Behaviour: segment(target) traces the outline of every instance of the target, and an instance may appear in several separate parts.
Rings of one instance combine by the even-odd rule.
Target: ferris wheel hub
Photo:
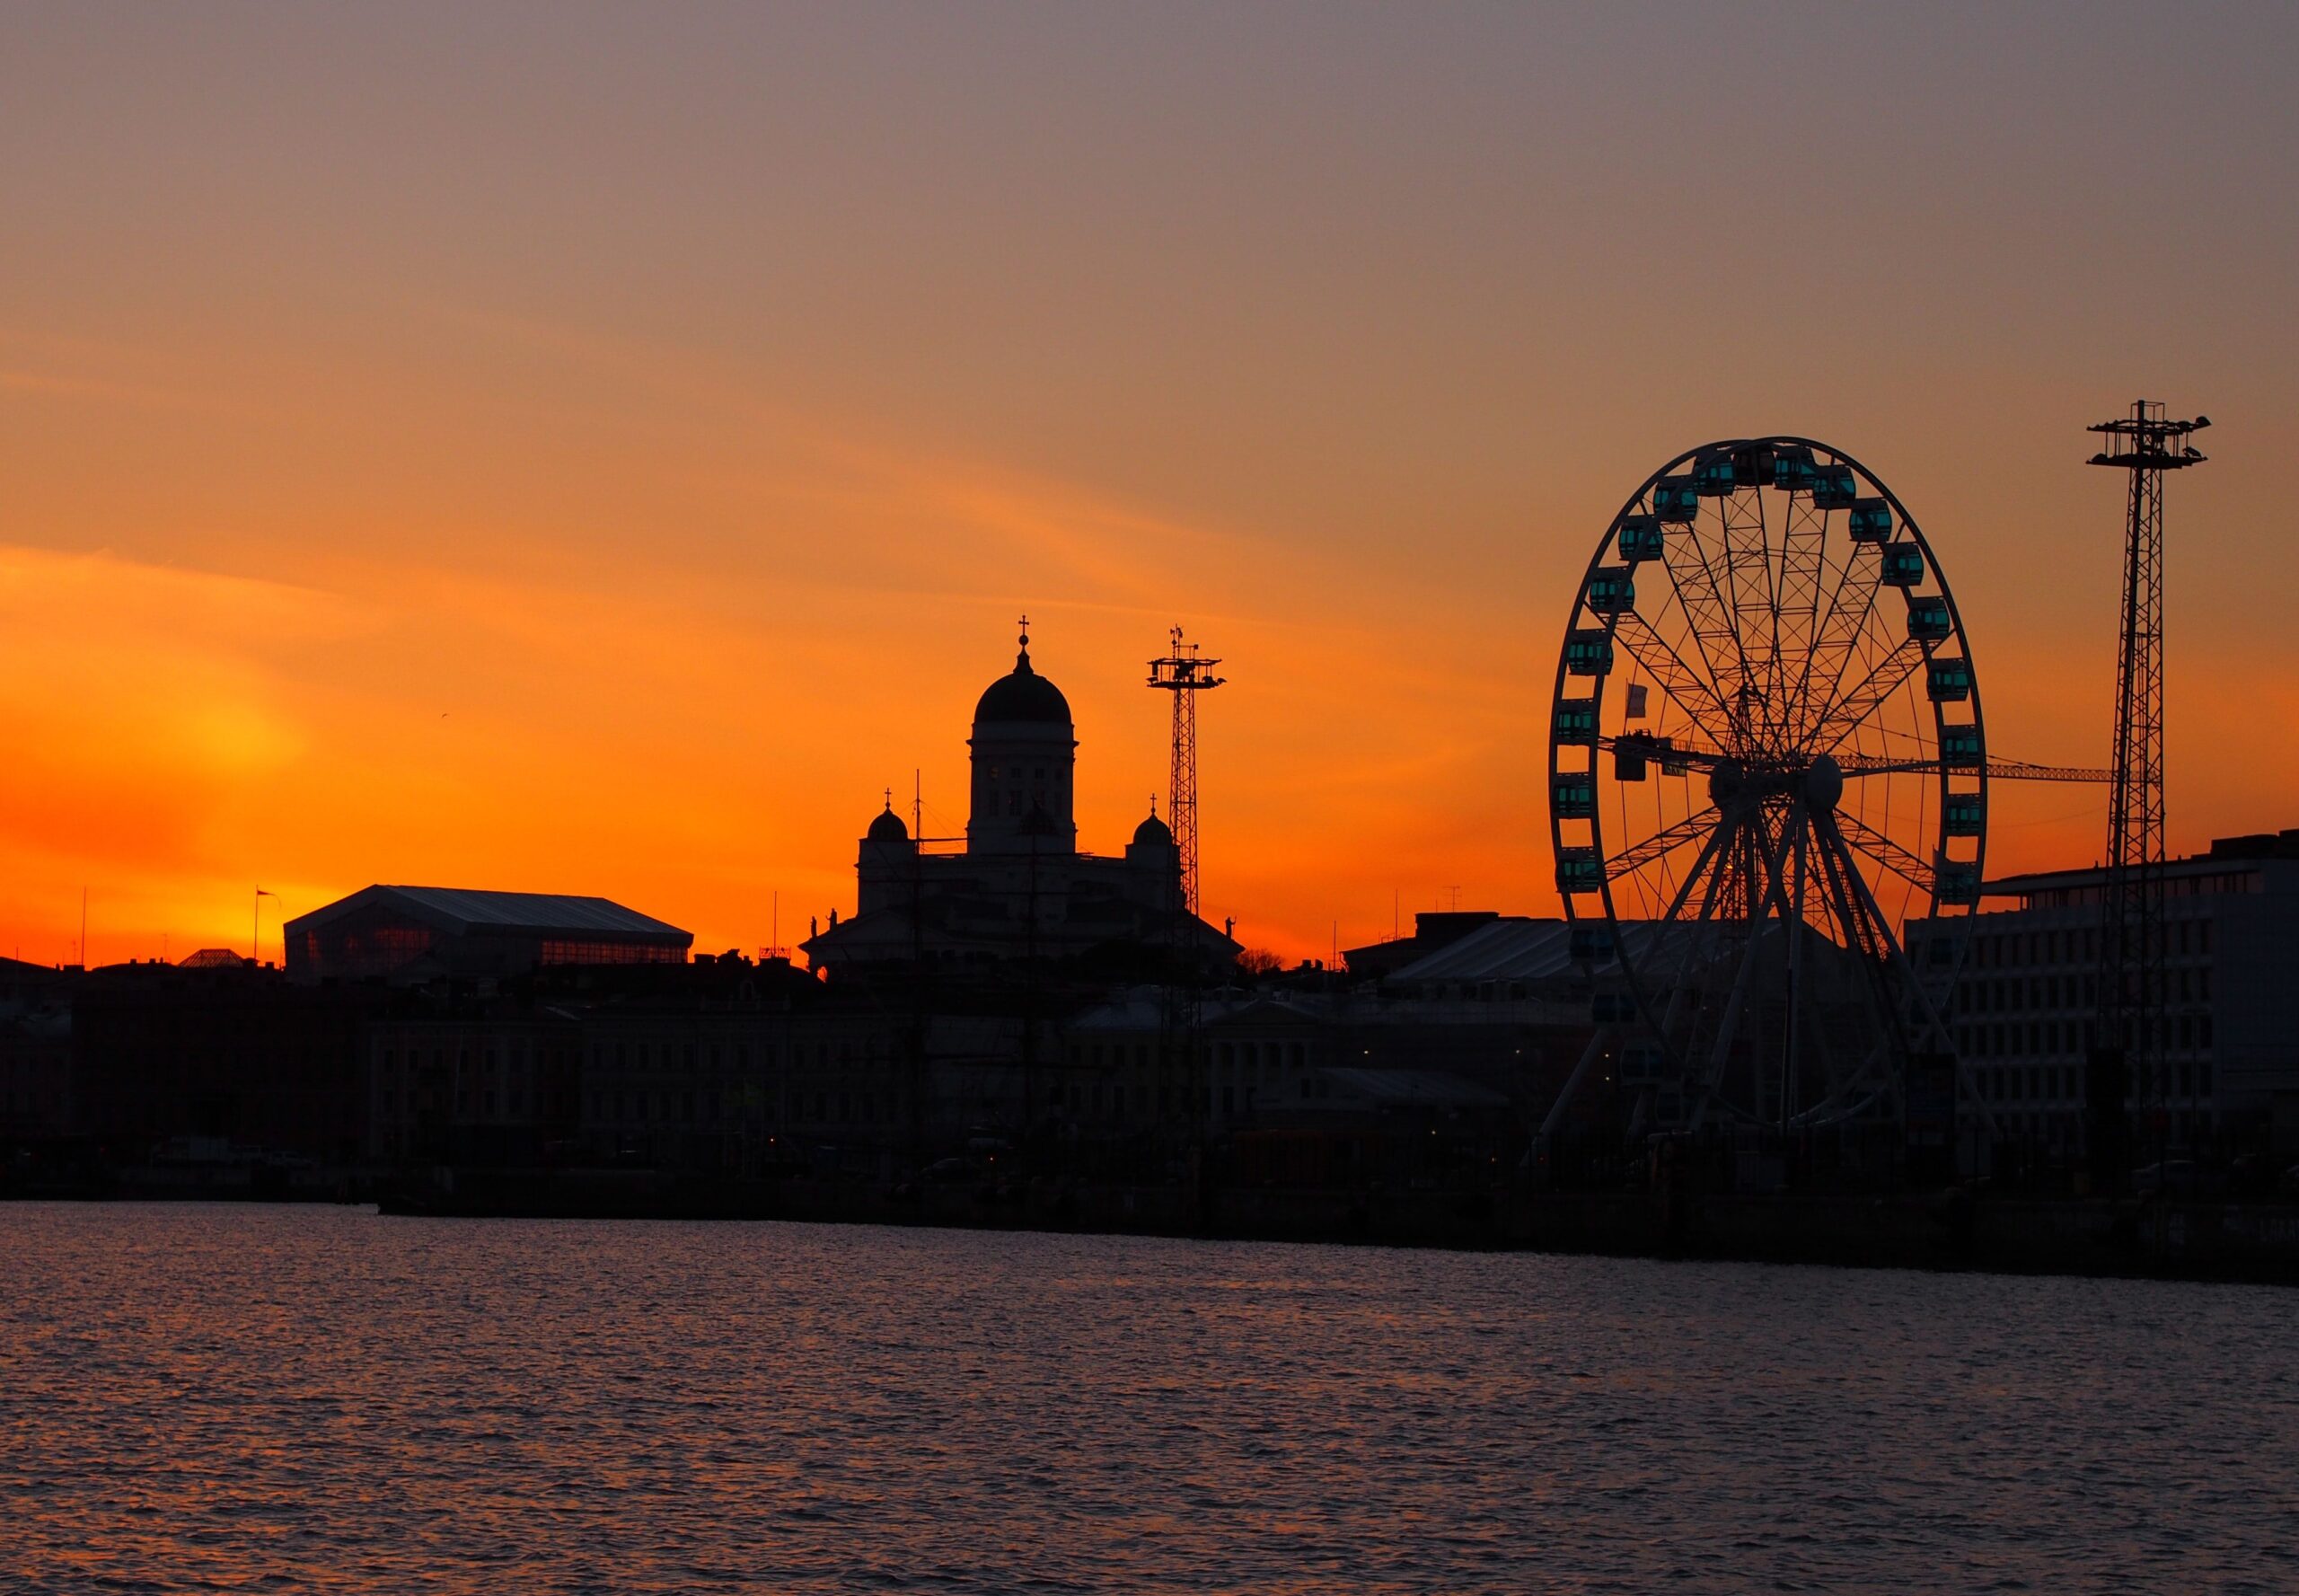
[[[1832,755],[1823,753],[1816,757],[1803,772],[1801,795],[1808,808],[1819,812],[1833,812],[1844,794],[1845,780],[1841,767]]]

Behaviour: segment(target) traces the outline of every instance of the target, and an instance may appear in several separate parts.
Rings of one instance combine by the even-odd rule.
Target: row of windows
[[[408,1089],[403,1096],[394,1088],[386,1086],[378,1092],[379,1107],[386,1115],[397,1113],[403,1101],[406,1113],[411,1115],[442,1109],[449,1099],[447,1091],[419,1089]],[[478,1092],[467,1088],[454,1092],[454,1113],[464,1117],[473,1114],[475,1102],[480,1117],[491,1119],[498,1115],[498,1094],[494,1089],[483,1089]],[[547,1093],[537,1091],[532,1098],[536,1115],[556,1114],[564,1116],[572,1111],[571,1093]],[[529,1095],[522,1089],[510,1089],[501,1097],[503,1116],[516,1120],[527,1115]]]
[[[1300,1101],[1327,1100],[1332,1095],[1331,1082],[1322,1077],[1305,1074],[1297,1082],[1297,1097]],[[1219,1112],[1225,1116],[1238,1114],[1239,1088],[1225,1084],[1211,1091],[1210,1107],[1218,1105]],[[1255,1086],[1247,1085],[1242,1088],[1245,1112],[1251,1114],[1256,1106],[1258,1095]],[[1273,1103],[1282,1101],[1282,1093],[1271,1093],[1266,1100]]]
[[[700,1068],[706,1060],[712,1070],[723,1069],[730,1058],[729,1045],[715,1041],[705,1045],[695,1042],[594,1042],[591,1064],[603,1070],[611,1063],[616,1069]],[[874,1063],[893,1054],[893,1044],[884,1037],[864,1037],[859,1054],[854,1039],[790,1042],[788,1063],[803,1068],[811,1059],[816,1065],[851,1064],[859,1059]],[[731,1059],[737,1071],[749,1070],[753,1050],[748,1041],[731,1044]],[[778,1043],[770,1040],[758,1045],[759,1063],[772,1069],[782,1061]]]
[[[576,1055],[572,1048],[551,1050],[534,1048],[532,1061],[539,1065],[555,1062],[563,1066],[574,1063]],[[510,1072],[523,1074],[530,1062],[529,1045],[524,1040],[517,1040],[508,1048]],[[493,1074],[498,1067],[498,1050],[489,1045],[480,1050],[480,1066],[482,1073]],[[397,1047],[384,1047],[380,1054],[380,1067],[387,1076],[396,1072],[400,1057]],[[454,1063],[458,1070],[469,1070],[472,1065],[471,1048],[459,1045],[454,1051]],[[449,1054],[444,1045],[429,1048],[429,1064],[436,1069],[446,1068]],[[423,1066],[425,1049],[411,1046],[406,1049],[405,1063],[410,1070]]]
[[[1420,983],[1414,995],[1433,1000],[1451,998],[1476,1001],[1524,1001],[1529,996],[1527,983],[1523,981],[1498,981],[1453,982],[1433,981]]]
[[[2081,1105],[2084,1096],[2082,1070],[2070,1064],[2039,1066],[1992,1066],[1975,1071],[1974,1078],[1983,1098],[1991,1102],[2050,1100]],[[2154,1096],[2175,1095],[2180,1098],[2208,1098],[2213,1090],[2214,1069],[2209,1060],[2154,1065],[2152,1080],[2142,1080],[2133,1087],[2128,1098],[2134,1102]],[[2144,1067],[2137,1073],[2145,1077],[2150,1072]]]
[[[1972,939],[1972,963],[1978,968],[2002,968],[2016,966],[2077,963],[2096,964],[2101,957],[2101,929],[2095,928],[2051,928],[2031,930],[1976,933]],[[2214,924],[2210,920],[2183,918],[2165,921],[2159,927],[2166,956],[2211,953]]]
[[[2256,869],[2204,874],[2168,874],[2163,883],[2165,895],[2169,898],[2233,895],[2265,892],[2264,876]],[[2095,905],[2101,902],[2102,886],[2097,884],[2075,887],[2049,889],[2032,894],[2029,900],[2031,908],[2057,908]]]
[[[2006,1136],[2023,1136],[2056,1148],[2073,1149],[2083,1142],[2083,1115],[2074,1107],[2046,1110],[2016,1111],[1995,1115],[1996,1130]],[[2175,1111],[2167,1115],[2167,1129],[2180,1142],[2210,1125],[2213,1116],[2207,1108],[2202,1112]]]
[[[1955,1027],[1959,1051],[1968,1057],[2074,1055],[2086,1053],[2093,1044],[2095,1030],[2092,1020],[2050,1020],[1964,1025]],[[2214,1029],[2210,1015],[2157,1016],[2154,1046],[2207,1050],[2213,1045]]]
[[[1955,992],[1955,1010],[1960,1013],[1993,1013],[2092,1007],[2097,1001],[2098,976],[2069,974],[1960,981]],[[2161,972],[2157,999],[2162,1001],[2207,1002],[2212,999],[2212,971],[2208,966]]]
[[[681,964],[686,962],[686,950],[679,947],[647,943],[567,939],[548,939],[542,941],[540,957],[543,965],[613,965],[660,963]]]
[[[737,1094],[691,1090],[635,1091],[594,1089],[588,1094],[591,1120],[618,1125],[645,1125],[652,1124],[715,1124],[738,1112],[743,1103]],[[876,1124],[882,1102],[888,1118],[898,1119],[903,1099],[898,1091],[859,1090],[798,1092],[790,1093],[790,1108],[795,1118],[817,1124]],[[749,1105],[764,1122],[772,1123],[780,1114],[776,1093],[752,1093]]]
[[[1074,1065],[1089,1065],[1097,1069],[1109,1065],[1123,1067],[1129,1061],[1129,1045],[1122,1043],[1106,1044],[1099,1043],[1085,1044],[1071,1042],[1068,1050],[1069,1061]],[[1131,1045],[1131,1063],[1138,1069],[1148,1069],[1151,1059],[1151,1046],[1146,1041]]]

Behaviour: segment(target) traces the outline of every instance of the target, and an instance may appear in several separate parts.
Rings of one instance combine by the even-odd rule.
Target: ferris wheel
[[[1957,1089],[1949,1000],[1981,888],[1991,769],[1974,659],[1943,569],[1905,506],[1871,472],[1840,450],[1808,438],[1776,436],[1713,443],[1678,455],[1639,486],[1607,530],[1575,595],[1551,706],[1549,799],[1558,888],[1572,924],[1572,955],[1599,989],[1599,1019],[1618,1021],[1617,1073],[1647,1124],[1739,1122],[1783,1129],[1899,1113],[1913,1076]],[[2084,779],[2094,773],[2016,767],[2004,772]]]

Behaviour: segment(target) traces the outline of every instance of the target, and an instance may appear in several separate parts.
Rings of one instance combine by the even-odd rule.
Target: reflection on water
[[[1351,1591],[2299,1587],[2299,1293],[2250,1288],[787,1225],[410,1221],[340,1209],[0,1204],[0,1589],[37,1591],[221,1585],[384,1592],[420,1589]]]

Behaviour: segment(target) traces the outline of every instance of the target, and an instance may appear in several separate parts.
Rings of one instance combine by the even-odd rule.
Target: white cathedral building
[[[925,964],[983,967],[1017,959],[1059,962],[1131,975],[1183,948],[1203,966],[1226,967],[1240,951],[1234,939],[1184,909],[1179,857],[1171,831],[1153,812],[1138,825],[1122,857],[1082,852],[1078,849],[1074,804],[1077,738],[1070,706],[1060,688],[1033,668],[1026,630],[1013,671],[991,683],[975,706],[971,736],[971,800],[963,852],[925,851],[890,804],[872,820],[859,847],[857,913],[810,936],[800,947],[816,969]]]

